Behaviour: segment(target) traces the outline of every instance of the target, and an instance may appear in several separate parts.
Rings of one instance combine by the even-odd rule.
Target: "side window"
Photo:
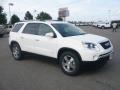
[[[39,30],[40,24],[38,23],[29,23],[29,25],[28,23],[23,31],[23,33],[30,34],[32,34],[37,35]]]
[[[49,26],[45,24],[40,24],[39,31],[38,35],[45,36],[46,32],[47,33],[53,32],[52,28]]]
[[[16,24],[12,30],[12,32],[18,32],[24,24],[22,23],[18,24]]]

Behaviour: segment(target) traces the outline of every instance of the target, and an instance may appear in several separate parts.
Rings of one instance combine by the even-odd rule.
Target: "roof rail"
[[[35,21],[41,21],[39,20],[22,20],[19,22],[24,22]]]

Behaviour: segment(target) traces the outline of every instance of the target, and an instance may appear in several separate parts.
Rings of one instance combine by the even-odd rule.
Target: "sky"
[[[57,19],[58,15],[58,12],[59,8],[65,7],[69,7],[68,8],[70,12],[70,16],[66,18],[67,20],[74,21],[97,21],[101,20],[104,21],[115,20],[119,19],[120,21],[120,0],[0,0],[0,5],[2,5],[4,9],[4,12],[8,13],[7,14],[8,19],[9,17],[9,8],[8,4],[11,3],[15,4],[14,5],[10,7],[11,11],[11,14],[15,14],[19,16],[21,20],[23,20],[25,15],[26,10],[27,11],[29,11],[33,14],[34,18],[39,13],[42,11],[44,11],[48,13],[52,16],[53,19]],[[36,12],[33,11],[37,10],[36,11]]]

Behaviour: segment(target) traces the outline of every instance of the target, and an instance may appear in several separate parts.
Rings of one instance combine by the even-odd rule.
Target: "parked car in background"
[[[6,33],[5,26],[4,25],[0,25],[0,38],[4,36]]]
[[[12,25],[7,25],[6,30],[7,30],[7,34],[9,34],[12,28]]]
[[[103,23],[99,23],[98,22],[97,27],[103,29],[107,28],[111,28],[111,23],[109,22],[101,22]]]
[[[52,21],[48,22],[32,21],[28,21],[30,22],[22,22],[16,23],[12,30],[11,30],[9,39],[9,43],[12,54],[15,60],[21,60],[25,52],[33,53],[50,57],[55,58],[59,61],[60,66],[64,73],[70,75],[77,75],[80,70],[81,66],[83,63],[84,62],[91,62],[89,63],[96,62],[104,62],[104,63],[111,59],[112,59],[113,46],[110,40],[104,37],[96,35],[89,34],[85,32],[81,29],[73,25],[66,22],[56,22]]]
[[[92,25],[93,27],[97,27],[97,22],[93,22]]]

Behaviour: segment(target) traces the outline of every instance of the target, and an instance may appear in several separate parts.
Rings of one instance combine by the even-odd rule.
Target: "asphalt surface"
[[[25,56],[24,60],[20,61],[15,61],[12,57],[9,49],[8,42],[8,36],[4,36],[4,38],[0,38],[0,90],[120,90],[120,29],[116,32],[113,33],[110,29],[103,30],[92,27],[84,26],[86,27],[80,27],[83,28],[86,32],[90,33],[104,36],[110,39],[112,42],[114,46],[114,49],[115,53],[112,60],[102,67],[98,69],[86,69],[84,72],[77,76],[71,77],[72,76],[68,76],[61,72],[61,69],[59,68],[57,63],[56,60],[46,57],[36,55],[28,54]]]

